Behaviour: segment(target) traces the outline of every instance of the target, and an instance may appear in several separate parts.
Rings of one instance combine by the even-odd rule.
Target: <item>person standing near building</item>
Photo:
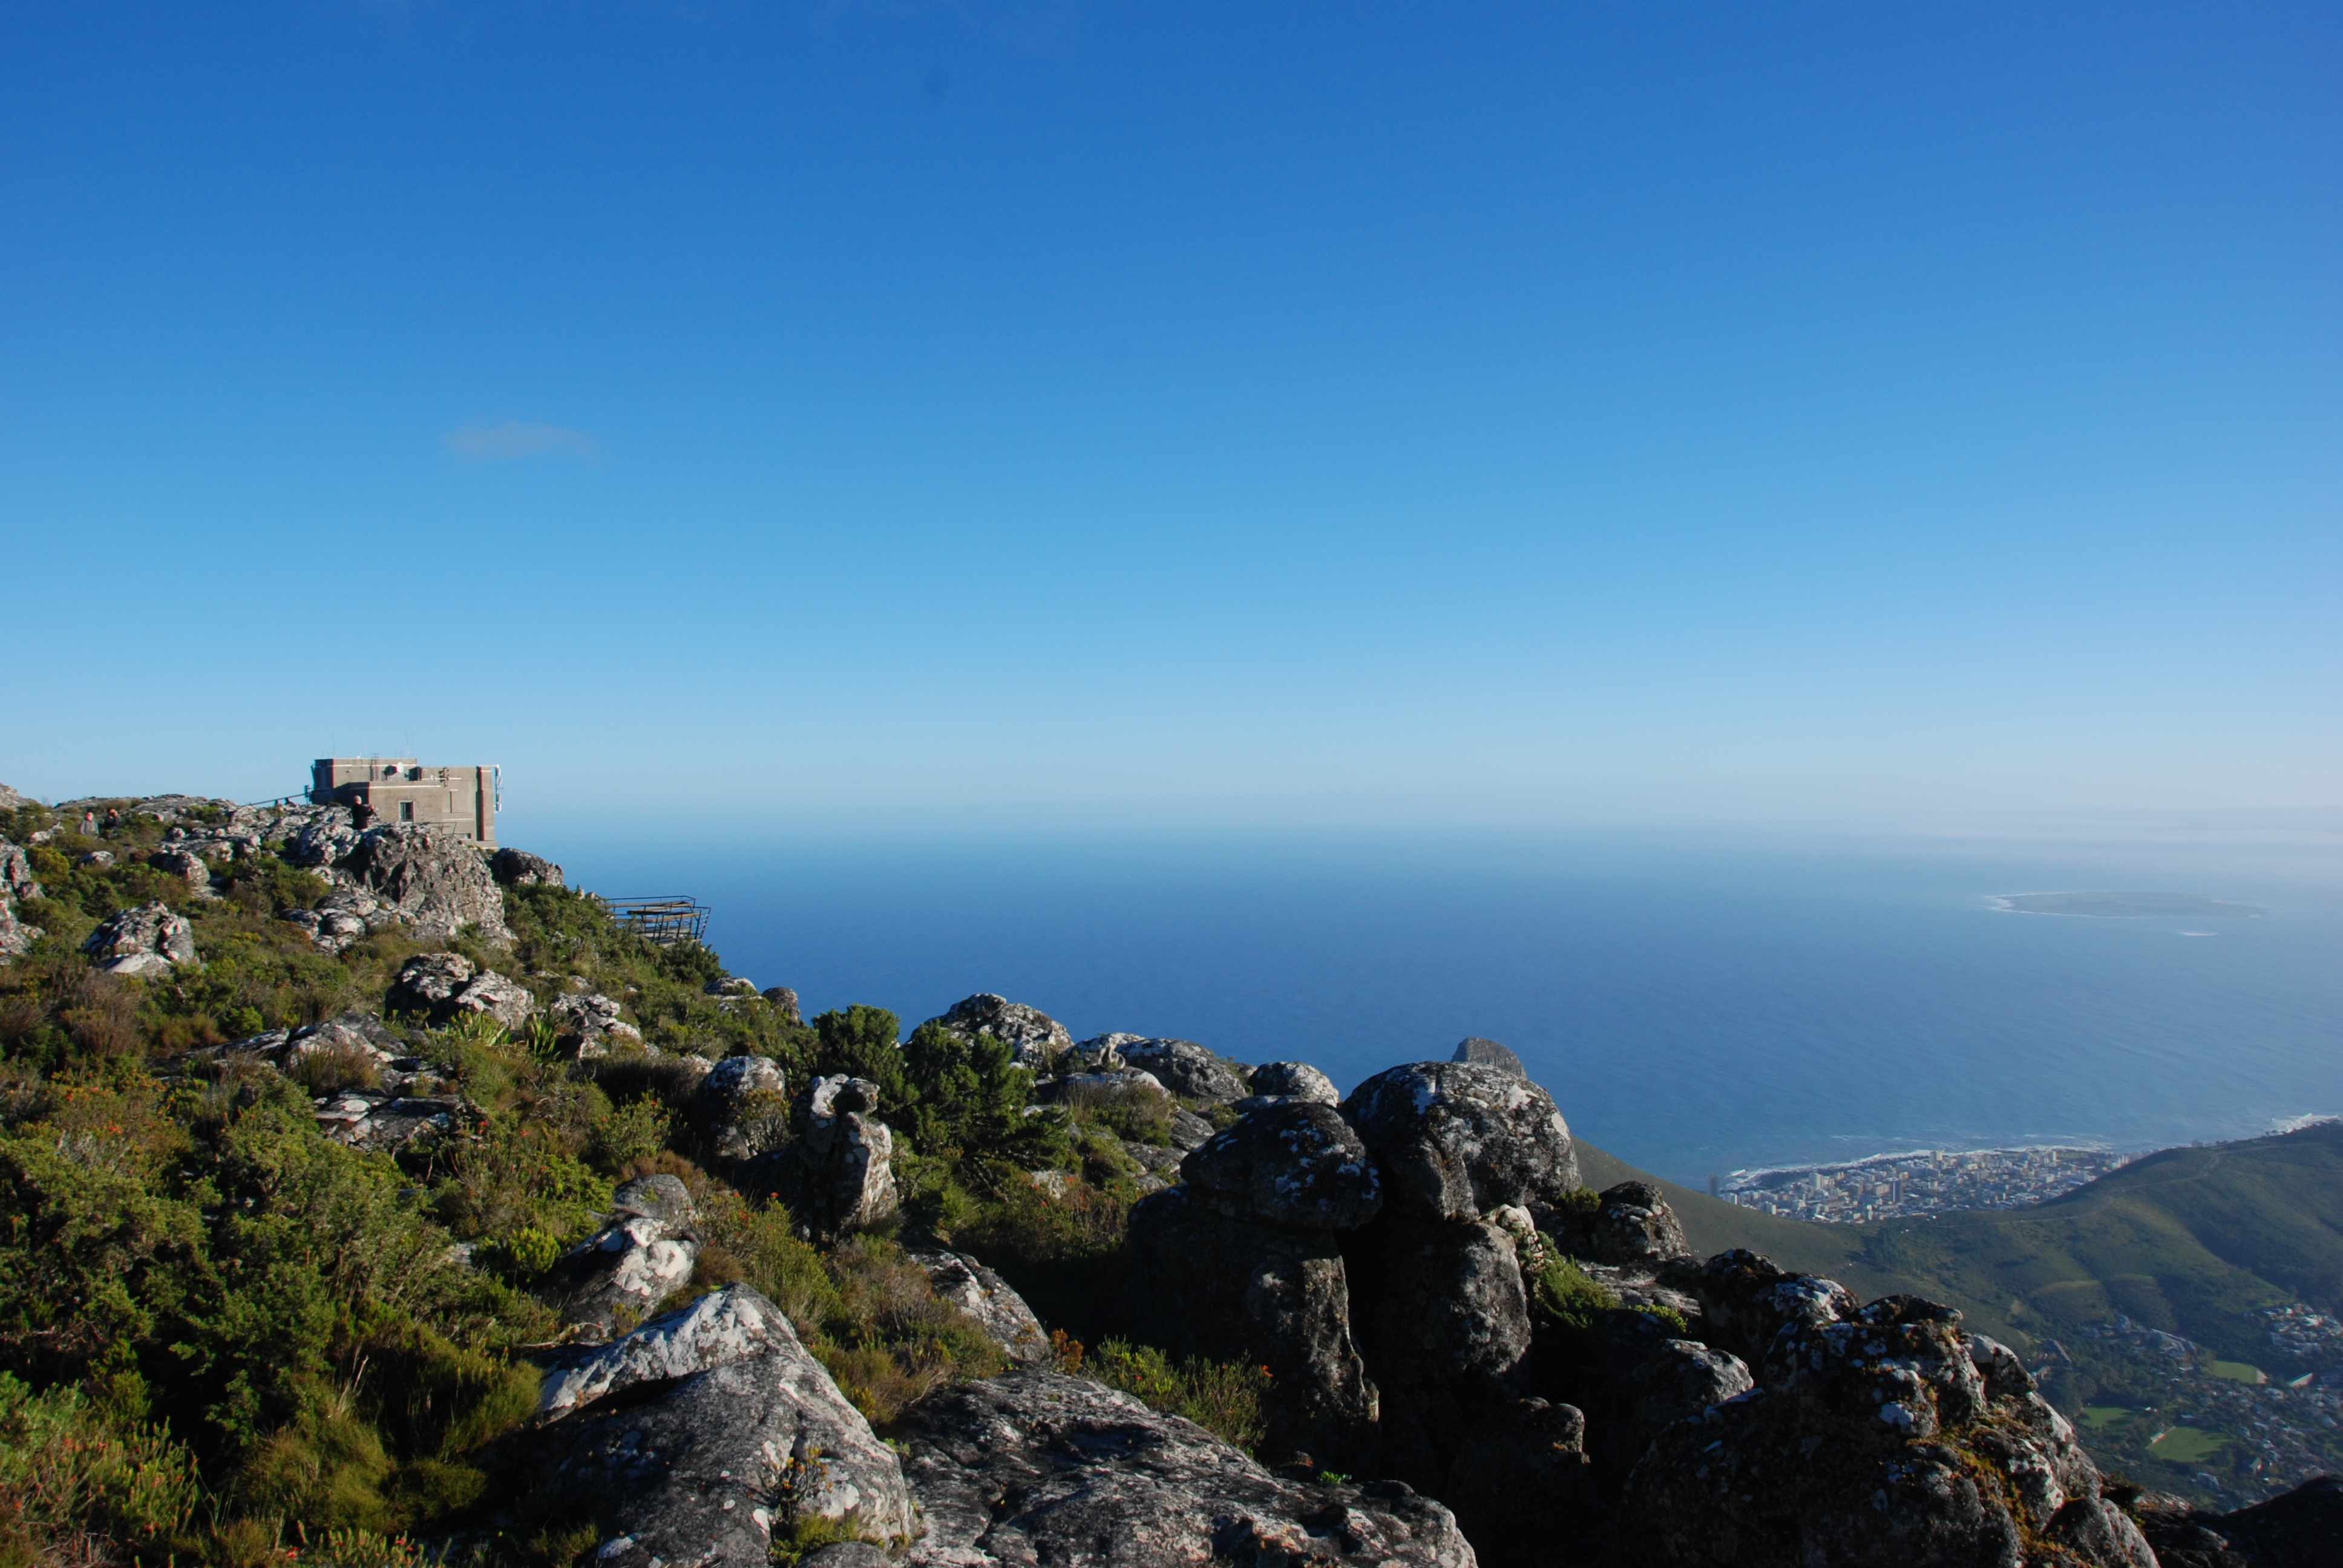
[[[367,830],[376,819],[377,813],[367,799],[361,798],[352,806],[352,817],[353,826],[361,832]]]

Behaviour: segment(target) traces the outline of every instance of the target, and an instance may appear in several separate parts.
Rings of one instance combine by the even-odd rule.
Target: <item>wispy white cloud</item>
[[[546,423],[510,420],[495,423],[472,423],[449,431],[442,438],[443,447],[459,456],[479,461],[513,460],[551,455],[589,457],[595,454],[595,442],[584,431]]]

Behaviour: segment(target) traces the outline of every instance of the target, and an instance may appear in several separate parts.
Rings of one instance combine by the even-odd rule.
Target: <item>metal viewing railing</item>
[[[679,895],[633,899],[602,899],[596,895],[619,924],[658,944],[669,945],[685,940],[702,941],[710,910],[689,896]]]

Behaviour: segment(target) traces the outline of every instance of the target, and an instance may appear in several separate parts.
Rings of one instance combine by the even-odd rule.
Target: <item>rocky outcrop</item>
[[[146,857],[147,864],[162,874],[186,881],[191,890],[200,897],[212,897],[212,871],[208,863],[199,855],[187,848],[166,847],[151,853]]]
[[[594,1334],[608,1335],[624,1316],[639,1317],[689,1279],[700,1244],[691,1228],[695,1216],[690,1195],[679,1178],[662,1173],[626,1182],[614,1195],[613,1211],[600,1231],[559,1258],[539,1288],[568,1321]]]
[[[1252,1096],[1285,1099],[1331,1106],[1339,1105],[1341,1097],[1332,1081],[1318,1068],[1301,1061],[1276,1061],[1252,1069],[1250,1083]]]
[[[335,954],[344,951],[375,930],[396,924],[396,920],[372,895],[355,889],[337,888],[320,900],[315,909],[287,910],[281,918],[305,930],[320,951]]]
[[[1591,1210],[1572,1211],[1556,1237],[1573,1256],[1611,1265],[1648,1270],[1689,1255],[1690,1249],[1674,1212],[1656,1186],[1640,1181],[1627,1181],[1604,1191]]]
[[[746,1286],[731,1286],[643,1325],[611,1345],[548,1372],[542,1387],[538,1424],[512,1442],[529,1481],[533,1504],[569,1509],[598,1522],[605,1535],[591,1555],[599,1568],[649,1568],[660,1563],[707,1568],[769,1568],[774,1538],[800,1522],[825,1521],[877,1542],[905,1543],[919,1528],[900,1467],[770,1302]]]
[[[802,1022],[798,994],[792,988],[777,986],[765,989],[760,994],[767,1002],[773,1007],[783,1021],[792,1023]]]
[[[43,890],[34,875],[26,850],[7,839],[0,839],[0,960],[25,953],[44,933],[41,928],[26,923],[19,917],[15,906],[20,900],[41,898]]]
[[[0,839],[0,901],[12,901],[43,897],[43,890],[35,876],[27,850],[5,839]]]
[[[1515,1077],[1526,1080],[1528,1076],[1525,1067],[1516,1053],[1502,1043],[1473,1035],[1460,1041],[1451,1058],[1452,1061],[1495,1068]]]
[[[1117,1037],[1119,1055],[1127,1065],[1151,1072],[1171,1092],[1192,1099],[1232,1103],[1253,1092],[1242,1068],[1190,1040]]]
[[[1811,1312],[1792,1313],[1774,1338],[1754,1390],[1665,1428],[1635,1466],[1622,1502],[1615,1536],[1653,1566],[1733,1563],[1737,1568],[1832,1568],[1891,1562],[1910,1568],[1961,1568],[2041,1560],[2029,1543],[2040,1541],[2088,1568],[2142,1568],[2155,1560],[2131,1520],[2103,1500],[2098,1474],[2013,1355],[1992,1342],[1963,1333],[1956,1312],[1906,1297],[1889,1297],[1828,1322]]]
[[[643,1038],[638,1027],[622,1020],[620,1003],[604,994],[590,992],[570,992],[555,999],[547,1009],[560,1047],[580,1060],[593,1060],[632,1050],[644,1050]]]
[[[1051,1345],[1041,1324],[1023,1298],[999,1274],[970,1256],[938,1248],[907,1248],[908,1255],[924,1271],[936,1293],[974,1320],[1014,1362],[1023,1365],[1045,1364],[1051,1358]]]
[[[1476,1560],[1448,1509],[1394,1483],[1326,1488],[1282,1479],[1192,1422],[1152,1411],[1132,1397],[1071,1375],[1029,1371],[945,1389],[915,1404],[897,1429],[909,1481],[922,1507],[928,1532],[907,1559],[912,1568],[989,1568],[1041,1563],[1055,1568],[1127,1568],[1172,1563],[1247,1565],[1373,1564],[1377,1568],[1469,1568]]]
[[[387,1090],[350,1089],[318,1097],[316,1102],[316,1119],[320,1131],[334,1141],[370,1152],[420,1154],[476,1125],[478,1112],[460,1097],[412,1095]]]
[[[1274,1106],[1246,1116],[1187,1155],[1180,1167],[1189,1191],[1199,1204],[1228,1217],[1289,1230],[1335,1231],[1359,1229],[1375,1218],[1383,1205],[1381,1181],[1357,1133],[1330,1107],[1299,1102]]]
[[[1010,1001],[997,994],[980,993],[963,1000],[929,1022],[969,1039],[986,1032],[1011,1049],[1020,1066],[1041,1067],[1073,1048],[1071,1037],[1062,1025],[1033,1007]]]
[[[499,848],[490,859],[491,873],[498,883],[507,886],[548,886],[558,888],[565,886],[562,868],[540,856],[510,848]]]
[[[1684,1282],[1704,1309],[1707,1340],[1754,1365],[1762,1364],[1778,1335],[1793,1326],[1817,1328],[1853,1318],[1858,1306],[1851,1293],[1834,1281],[1785,1271],[1762,1255],[1736,1248],[1711,1258]]]
[[[893,1217],[900,1205],[891,1171],[892,1131],[876,1116],[880,1091],[871,1081],[840,1075],[817,1080],[795,1102],[792,1120],[797,1132],[789,1143],[757,1164],[756,1171],[775,1196],[788,1207],[800,1227],[816,1236],[834,1237],[870,1228]]]
[[[1348,1280],[1336,1232],[1369,1223],[1382,1208],[1381,1184],[1357,1136],[1326,1107],[1294,1102],[1255,1112],[1192,1151],[1182,1164],[1185,1185],[1148,1198],[1134,1209],[1130,1221],[1128,1302],[1141,1334],[1186,1352],[1265,1364],[1270,1372],[1268,1451],[1304,1453],[1334,1469],[1358,1468],[1374,1453],[1380,1403],[1353,1335]]]
[[[751,1160],[780,1145],[789,1136],[791,1111],[782,1070],[769,1059],[745,1054],[717,1062],[699,1081],[693,1094],[692,1112],[701,1134],[717,1159],[735,1161]]]
[[[535,1000],[518,982],[491,970],[480,971],[459,953],[439,952],[411,957],[402,966],[388,993],[387,1003],[394,1012],[416,1013],[441,1022],[464,1013],[485,1014],[508,1029],[518,1029],[535,1012]]]
[[[1523,1205],[1542,1229],[1554,1230],[1565,1199],[1580,1183],[1568,1127],[1545,1090],[1493,1067],[1463,1063],[1414,1063],[1389,1069],[1362,1083],[1342,1108],[1383,1170],[1388,1203],[1395,1211],[1427,1221],[1470,1220],[1501,1205]]]
[[[200,968],[190,922],[159,901],[116,912],[98,926],[83,943],[83,950],[99,968],[118,975],[150,977],[166,974],[178,967]]]
[[[368,829],[334,866],[336,878],[374,895],[405,924],[425,936],[448,940],[469,925],[487,941],[508,945],[513,936],[505,922],[502,894],[479,848],[458,835],[418,824],[399,823]]]

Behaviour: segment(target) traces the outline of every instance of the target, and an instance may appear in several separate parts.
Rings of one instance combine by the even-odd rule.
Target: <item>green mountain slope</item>
[[[1862,1226],[1828,1226],[1747,1210],[1645,1174],[1583,1141],[1577,1145],[1584,1181],[1598,1188],[1628,1179],[1654,1181],[1668,1195],[1697,1253],[1746,1246],[1789,1268],[1836,1277],[1865,1296],[1907,1290],[1961,1307],[1983,1330],[2028,1344],[2122,1312],[2147,1325],[2181,1334],[2229,1355],[2268,1365],[2271,1352],[2254,1311],[2298,1298],[2328,1312],[2343,1311],[2343,1124],[2326,1124],[2287,1135],[2157,1152],[2049,1203],[2018,1211],[1976,1211]]]

